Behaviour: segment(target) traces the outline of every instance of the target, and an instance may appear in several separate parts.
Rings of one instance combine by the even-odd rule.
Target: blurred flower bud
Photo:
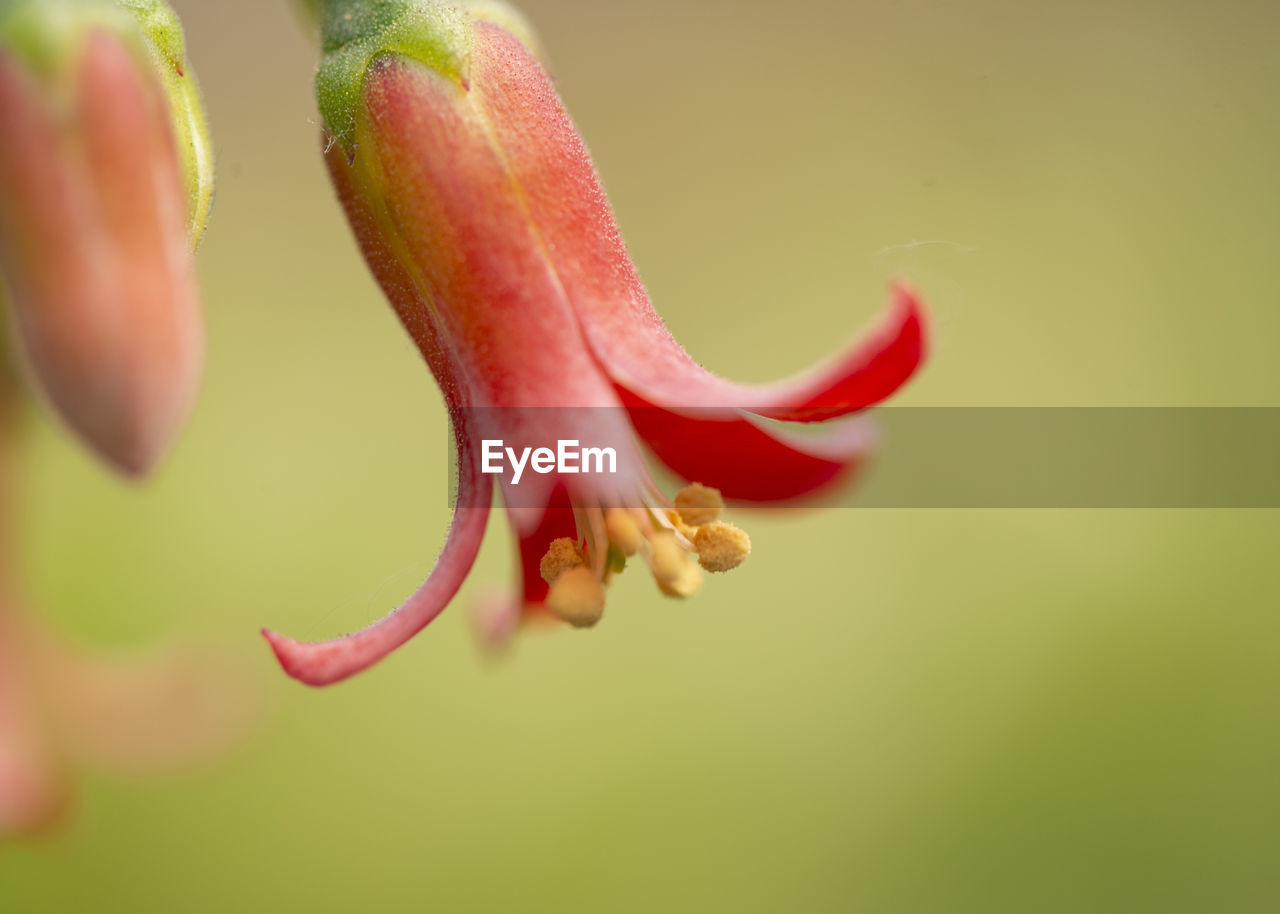
[[[0,0],[0,221],[0,269],[8,289],[17,344],[38,386],[73,431],[114,467],[130,476],[146,473],[168,447],[194,401],[202,365],[203,337],[193,253],[207,221],[212,195],[212,155],[194,77],[186,63],[182,31],[174,13],[160,0]]]

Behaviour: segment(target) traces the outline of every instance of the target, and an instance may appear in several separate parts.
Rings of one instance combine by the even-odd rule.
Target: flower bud
[[[206,224],[212,196],[212,156],[194,76],[187,65],[181,28],[170,8],[157,0],[0,0],[0,221],[0,268],[9,296],[16,343],[38,387],[73,431],[117,470],[139,476],[154,465],[186,418],[198,385],[204,349],[193,253]]]

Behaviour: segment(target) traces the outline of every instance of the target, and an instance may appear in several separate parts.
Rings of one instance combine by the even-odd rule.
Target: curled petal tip
[[[927,315],[921,299],[907,283],[896,281],[890,285],[890,301],[870,331],[828,361],[807,372],[763,388],[771,394],[772,403],[758,408],[745,403],[745,408],[766,417],[801,422],[823,421],[875,406],[888,398],[912,378],[927,356]]]
[[[294,679],[311,686],[324,686],[338,682],[375,664],[406,642],[436,618],[454,597],[469,572],[479,550],[487,524],[489,509],[487,497],[490,492],[489,478],[480,474],[475,454],[464,439],[459,456],[459,489],[458,502],[444,548],[428,577],[401,606],[377,622],[360,631],[324,642],[298,642],[267,629],[261,630],[285,672]]]
[[[285,662],[285,658],[282,653],[280,642],[287,639],[270,629],[263,627],[259,631],[272,649],[279,662],[284,666]]]
[[[334,684],[374,665],[403,644],[437,617],[452,599],[468,573],[478,551],[487,522],[488,508],[458,508],[449,538],[437,564],[425,581],[400,607],[379,621],[360,631],[324,642],[299,642],[265,628],[262,632],[285,672],[299,682],[316,687]]]
[[[362,650],[355,634],[325,642],[300,642],[265,628],[261,630],[284,672],[292,678],[303,684],[318,688],[336,683],[370,666],[390,651],[389,647],[376,651]]]
[[[928,332],[930,321],[928,309],[920,295],[911,284],[903,280],[895,280],[890,286],[893,302],[892,316],[886,323],[888,327],[896,327],[898,331],[894,335],[899,341],[904,351],[909,353],[914,352],[912,370],[925,360],[928,354],[930,341]]]
[[[298,682],[314,687],[323,687],[340,681],[370,666],[391,650],[390,646],[379,651],[362,650],[355,634],[325,642],[300,642],[265,628],[261,630],[284,672]]]
[[[267,641],[284,672],[292,678],[307,685],[318,686],[327,684],[334,680],[326,680],[314,659],[306,650],[309,646],[263,627],[261,634]]]

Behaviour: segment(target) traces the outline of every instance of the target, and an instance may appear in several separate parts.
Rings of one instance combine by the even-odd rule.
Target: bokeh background
[[[372,672],[331,690],[309,691],[277,673],[258,626],[316,639],[360,627],[394,605],[428,571],[449,522],[446,427],[436,388],[361,264],[322,171],[310,82],[316,53],[285,2],[177,0],[211,114],[220,169],[216,209],[199,261],[211,343],[206,383],[195,421],[155,481],[141,490],[113,481],[43,418],[27,453],[22,548],[29,593],[52,621],[88,643],[122,647],[190,633],[233,642],[259,681],[264,724],[235,754],[193,772],[139,782],[89,775],[76,818],[57,836],[0,851],[2,911],[442,910],[1012,912],[1259,912],[1280,908],[1280,584],[1275,573],[1280,517],[1267,511],[824,510],[739,517],[756,543],[751,562],[687,603],[664,602],[644,575],[617,582],[606,622],[592,632],[533,633],[500,663],[477,656],[464,604],[511,573],[508,535],[495,524],[462,599],[429,630]],[[677,337],[708,366],[745,380],[779,376],[825,352],[878,311],[889,277],[907,276],[926,294],[937,322],[933,360],[897,403],[920,405],[1280,405],[1279,178],[1280,5],[1252,2],[895,3],[523,0],[597,162],[649,291]]]

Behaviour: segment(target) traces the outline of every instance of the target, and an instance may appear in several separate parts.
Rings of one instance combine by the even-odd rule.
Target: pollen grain
[[[563,537],[552,541],[547,551],[541,559],[539,568],[541,576],[549,585],[553,585],[565,572],[583,565],[584,557],[577,543],[568,537]]]
[[[719,490],[696,483],[694,483],[682,489],[676,494],[673,502],[675,509],[684,523],[692,527],[697,527],[717,521],[724,509],[724,502]]]
[[[713,572],[725,572],[738,566],[747,558],[751,550],[751,543],[748,534],[740,528],[727,522],[717,521],[701,527],[696,532],[693,543],[698,555],[699,562],[704,569]]]
[[[584,628],[594,626],[603,615],[605,604],[605,591],[603,586],[587,567],[581,565],[563,572],[552,585],[546,599],[546,607],[558,617],[576,627]]]

